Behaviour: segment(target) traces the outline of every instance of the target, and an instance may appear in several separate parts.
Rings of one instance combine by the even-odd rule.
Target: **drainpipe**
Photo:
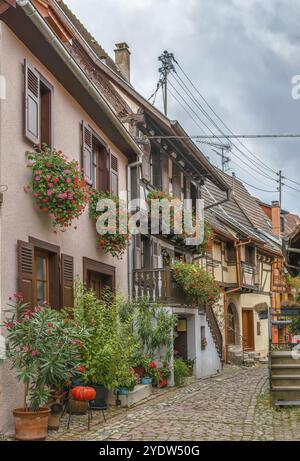
[[[133,240],[131,240],[130,244],[128,247],[128,289],[129,297],[130,301],[132,299],[133,283],[133,246],[132,244]],[[128,208],[130,205],[131,199],[131,174],[132,168],[140,166],[142,163],[142,159],[143,155],[139,156],[138,160],[132,163],[128,164],[127,169],[127,204]],[[138,175],[137,173],[137,181],[138,179],[139,173]],[[129,212],[129,208],[128,209]]]

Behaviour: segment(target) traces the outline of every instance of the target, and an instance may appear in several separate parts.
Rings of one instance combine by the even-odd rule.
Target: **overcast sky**
[[[283,133],[300,133],[300,100],[294,100],[291,95],[291,78],[300,73],[300,0],[92,0],[64,0],[109,54],[113,56],[115,43],[126,40],[131,50],[131,80],[136,89],[147,98],[154,92],[158,79],[158,56],[165,50],[173,52],[177,60],[196,86],[221,118],[237,134]],[[282,169],[285,176],[300,183],[300,140],[280,140],[271,139],[242,141],[256,156],[275,171]],[[277,178],[272,172],[262,165],[254,167],[249,158],[257,162],[235,139],[234,144],[247,154],[248,159],[234,147],[230,155],[232,159],[230,166],[240,178],[261,189],[275,191],[278,184],[261,174]],[[173,119],[178,119],[190,135],[202,135],[201,129],[170,94],[168,116]],[[299,192],[284,187],[283,207],[300,214],[300,185],[285,181],[289,185],[299,190]],[[247,187],[251,193],[268,202],[278,199],[278,194],[263,192]],[[208,121],[171,77],[170,79],[201,119],[209,125]],[[220,165],[220,157],[207,147],[203,149],[214,164]],[[157,107],[162,109],[160,94],[156,101]],[[198,125],[202,126],[200,120],[192,113]],[[219,126],[224,129],[220,121],[215,119]],[[194,93],[201,103],[199,95]]]

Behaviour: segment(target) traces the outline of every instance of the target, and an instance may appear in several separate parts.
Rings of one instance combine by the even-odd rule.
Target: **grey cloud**
[[[137,90],[147,98],[154,91],[158,78],[158,57],[164,49],[171,50],[200,90],[223,120],[237,133],[280,133],[285,132],[300,133],[300,102],[291,98],[291,77],[300,73],[300,4],[298,0],[109,0],[65,0],[69,6],[108,52],[113,55],[114,43],[125,40],[129,43],[132,53],[132,81]],[[276,171],[282,169],[285,176],[300,182],[300,140],[248,140],[244,143],[266,163]],[[232,155],[232,159],[240,164],[246,171],[232,163],[237,175],[261,189],[276,190],[276,183],[260,177],[258,173],[250,170]],[[190,134],[199,134],[199,129],[175,100],[170,99],[169,117],[180,121]],[[300,214],[300,193],[286,188],[283,197],[283,206]],[[277,199],[277,194],[265,193],[249,188],[250,192],[266,201]],[[208,147],[202,149],[215,164],[219,164],[219,157]],[[157,105],[161,109],[161,97],[157,98]],[[286,183],[300,190],[300,185]]]

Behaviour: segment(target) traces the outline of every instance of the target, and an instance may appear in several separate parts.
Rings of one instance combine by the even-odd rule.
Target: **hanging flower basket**
[[[29,161],[29,165],[32,169],[32,179],[29,185],[24,188],[26,192],[31,190],[35,203],[35,208],[49,215],[52,221],[54,227],[65,229],[72,225],[72,221],[80,216],[84,210],[88,200],[89,192],[89,188],[80,170],[78,161],[72,160],[69,161],[63,153],[50,148],[44,145],[41,150],[26,153]]]
[[[116,213],[112,216],[115,221],[115,229],[107,227],[107,230],[101,235],[98,234],[97,241],[100,247],[103,251],[118,259],[121,259],[127,247],[129,236],[127,229],[127,210],[121,208],[119,198],[107,192],[103,192],[92,189],[89,200],[89,213],[91,218],[96,221],[106,211],[97,211],[97,205],[99,200],[106,199],[112,200],[116,206]],[[121,213],[126,213],[126,220],[121,220],[125,224],[120,225],[120,217]],[[106,223],[108,226],[108,218]]]

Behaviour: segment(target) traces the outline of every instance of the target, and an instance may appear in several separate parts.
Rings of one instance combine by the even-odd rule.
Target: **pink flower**
[[[50,212],[49,217],[53,219],[55,217],[53,213],[51,213]]]
[[[35,179],[35,181],[40,181],[41,177],[40,179],[40,176],[36,176]]]
[[[36,197],[38,197],[40,195],[36,192],[34,192],[33,196]]]
[[[32,356],[36,356],[39,355],[40,351],[37,349],[33,349],[31,353]]]
[[[24,188],[23,188],[25,193],[27,193],[29,189],[29,187],[28,186],[24,186]]]
[[[23,352],[28,353],[30,349],[28,345],[24,345],[22,349]]]
[[[71,171],[67,169],[65,171],[64,169],[64,174],[71,174]]]
[[[47,195],[50,196],[53,194],[53,190],[49,189],[47,191]]]
[[[68,177],[66,180],[67,183],[71,183],[72,179],[71,181],[71,178]]]

